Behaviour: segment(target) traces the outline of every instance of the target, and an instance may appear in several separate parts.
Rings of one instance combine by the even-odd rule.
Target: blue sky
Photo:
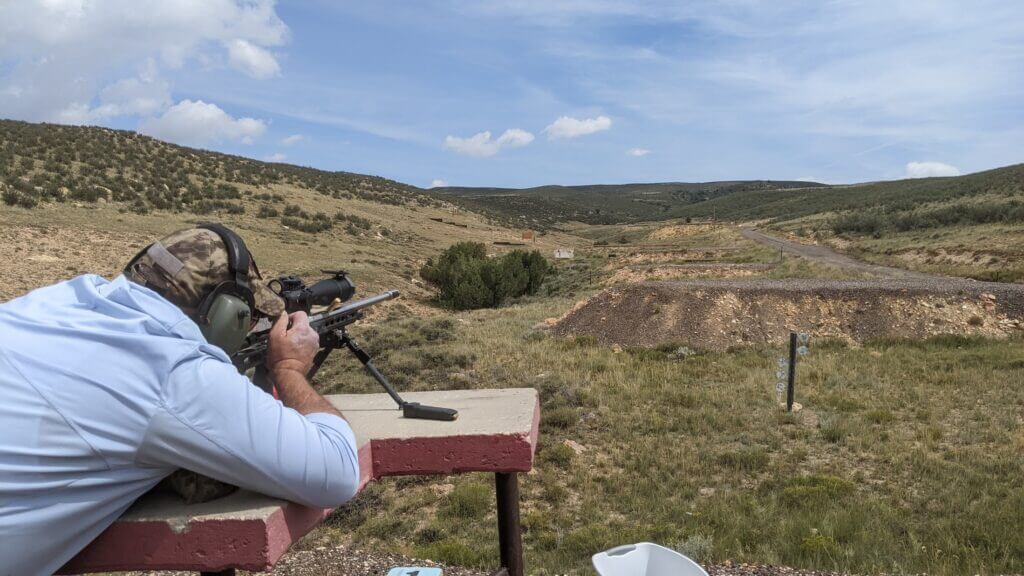
[[[327,169],[376,174],[424,187],[434,184],[500,186],[769,178],[851,182],[971,172],[1024,161],[1024,4],[1014,1],[754,1],[628,2],[608,0],[361,2],[268,2],[157,0],[44,0],[0,4],[0,117],[129,128],[184,144]]]

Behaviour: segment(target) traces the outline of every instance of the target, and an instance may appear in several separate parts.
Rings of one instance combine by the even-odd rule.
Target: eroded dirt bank
[[[698,349],[721,348],[738,345],[782,343],[790,330],[807,332],[817,337],[834,337],[854,343],[877,337],[921,338],[942,334],[957,334],[1006,337],[1024,328],[1024,285],[945,280],[842,281],[801,279],[797,280],[768,280],[647,282],[610,288],[575,307],[552,327],[553,333],[565,336],[593,336],[599,343],[629,346],[655,346],[672,342]]]

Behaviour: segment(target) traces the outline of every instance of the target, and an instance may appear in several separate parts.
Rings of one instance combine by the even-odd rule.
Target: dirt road
[[[816,262],[843,269],[870,274],[881,278],[904,279],[936,279],[942,277],[908,270],[867,263],[839,253],[825,246],[803,244],[772,236],[753,228],[741,227],[740,232],[743,237],[775,249],[780,249],[786,253],[800,256]]]

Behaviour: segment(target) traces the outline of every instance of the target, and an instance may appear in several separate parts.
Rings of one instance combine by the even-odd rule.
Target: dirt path
[[[935,279],[943,277],[903,269],[867,263],[839,253],[825,246],[803,244],[772,236],[753,228],[741,227],[739,232],[745,238],[776,249],[780,249],[786,253],[800,256],[810,260],[842,269],[866,273],[883,278],[904,279]]]

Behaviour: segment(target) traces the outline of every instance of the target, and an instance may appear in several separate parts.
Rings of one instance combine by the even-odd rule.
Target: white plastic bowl
[[[640,543],[620,546],[592,555],[592,563],[599,576],[708,576],[705,570],[695,562],[684,555],[657,544],[644,542]]]

